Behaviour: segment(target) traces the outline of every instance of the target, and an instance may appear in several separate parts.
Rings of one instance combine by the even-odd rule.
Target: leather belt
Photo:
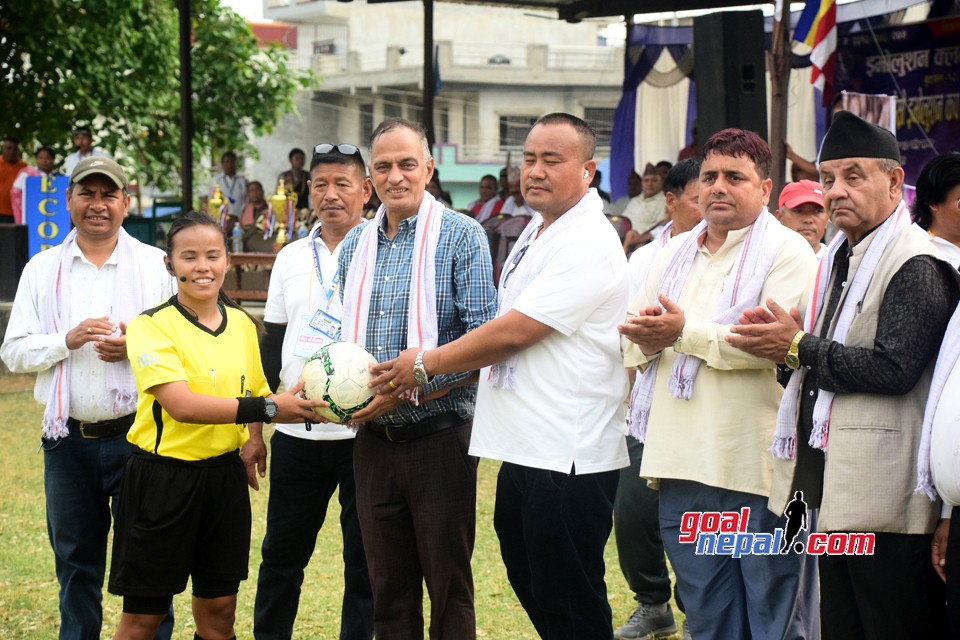
[[[372,422],[365,423],[368,432],[381,439],[396,443],[409,442],[432,434],[440,431],[465,424],[468,420],[463,419],[455,412],[447,412],[427,419],[418,423],[404,424],[380,424]]]
[[[122,417],[109,420],[92,422],[86,421],[80,421],[73,418],[68,418],[67,424],[68,428],[71,433],[77,433],[84,438],[93,439],[111,437],[127,433],[127,432],[134,422],[136,414],[132,413]]]

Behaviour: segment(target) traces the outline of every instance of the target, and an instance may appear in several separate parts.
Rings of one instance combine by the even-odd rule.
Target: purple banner
[[[913,184],[925,164],[936,154],[960,149],[960,17],[853,33],[840,37],[836,75],[837,89],[867,94],[885,94],[897,97],[896,128],[908,184]]]

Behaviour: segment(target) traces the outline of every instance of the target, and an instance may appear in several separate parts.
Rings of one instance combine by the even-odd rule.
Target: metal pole
[[[790,27],[789,2],[784,2],[780,14],[774,16],[772,42],[769,67],[771,80],[771,91],[770,144],[773,162],[771,176],[773,183],[770,209],[775,208],[780,193],[787,180],[785,164],[785,144],[787,125],[787,102],[790,74]]]
[[[433,8],[434,10],[433,0],[423,0],[424,8],[424,20],[423,81],[423,123],[426,127],[428,143],[432,149],[436,141],[434,122],[434,92],[435,88],[434,67]]]
[[[181,158],[182,196],[181,200],[183,213],[193,209],[192,140],[194,134],[192,102],[191,27],[191,19],[190,0],[178,0],[179,10],[180,66],[181,88],[180,92],[181,104],[180,114],[181,118]]]

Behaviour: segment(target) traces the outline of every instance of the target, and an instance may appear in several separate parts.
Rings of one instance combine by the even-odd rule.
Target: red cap
[[[801,180],[797,182],[788,183],[781,192],[778,202],[778,208],[786,207],[792,209],[796,208],[803,204],[810,203],[823,207],[824,203],[822,186],[818,183],[810,180]]]

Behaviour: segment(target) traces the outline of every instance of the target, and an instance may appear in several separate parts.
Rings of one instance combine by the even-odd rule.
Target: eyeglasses
[[[338,144],[322,143],[315,146],[313,153],[314,156],[329,153],[333,151],[341,155],[350,156],[357,156],[362,162],[363,160],[362,155],[358,147],[350,144],[342,143]]]

